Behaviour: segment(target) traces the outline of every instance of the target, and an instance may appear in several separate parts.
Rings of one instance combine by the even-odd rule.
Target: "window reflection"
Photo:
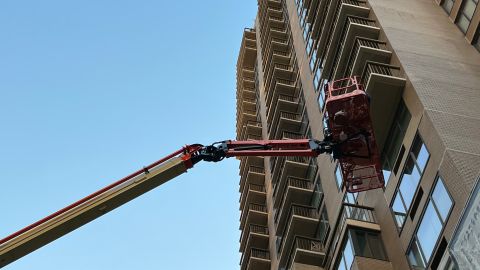
[[[339,255],[336,267],[335,269],[351,269],[352,264],[355,256],[367,257],[382,260],[387,260],[386,252],[385,251],[382,240],[379,233],[375,231],[368,231],[356,229],[351,229],[347,231],[347,238],[344,245],[343,250]]]
[[[403,227],[406,215],[412,203],[412,202],[430,155],[426,147],[418,134],[417,135],[412,145],[410,152],[402,173],[399,186],[395,193],[393,203],[391,207],[397,224],[400,229]]]
[[[335,171],[335,178],[337,185],[338,188],[340,189],[342,187],[343,179],[342,177],[340,165],[337,165]]]
[[[408,252],[408,258],[412,266],[416,269],[426,269],[432,256],[436,246],[453,204],[453,202],[442,180],[439,176],[433,191],[428,201],[426,209],[423,216],[420,221],[417,231],[414,235],[413,240]]]

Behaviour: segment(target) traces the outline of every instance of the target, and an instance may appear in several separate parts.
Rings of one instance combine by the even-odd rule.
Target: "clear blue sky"
[[[44,0],[2,0],[0,7],[0,239],[5,236],[154,161],[188,143],[206,143],[235,137],[235,114],[236,64],[243,28],[252,26],[256,10],[256,0],[150,1],[87,0],[78,1]],[[191,171],[6,267],[10,270],[29,269],[197,269],[239,269],[238,161],[232,159],[216,164],[200,164]]]

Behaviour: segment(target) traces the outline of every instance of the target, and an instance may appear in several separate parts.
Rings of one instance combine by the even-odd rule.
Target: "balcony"
[[[268,7],[267,10],[267,15],[273,17],[282,17],[283,15],[282,9],[280,8]]]
[[[283,15],[282,17],[277,17],[269,16],[268,21],[269,19],[269,25],[274,29],[284,29],[285,25],[285,23],[283,19]]]
[[[373,39],[378,38],[381,29],[375,26],[375,21],[355,16],[346,16],[344,25],[342,22],[340,29],[334,29],[336,30],[333,34],[331,42],[326,55],[325,66],[325,70],[330,70],[335,71],[338,66],[342,66],[342,69],[345,69],[351,51],[356,37],[361,37]],[[341,44],[338,46],[335,44]]]
[[[248,67],[253,68],[255,64],[257,50],[256,49],[256,40],[255,31],[251,29],[245,29],[241,47],[239,59],[240,59],[243,67]]]
[[[292,67],[289,65],[274,63],[274,66],[273,77],[277,79],[290,80],[291,80],[294,73]]]
[[[267,107],[268,111],[267,113],[269,113],[272,108],[272,101],[276,99],[281,95],[284,97],[288,96],[292,97],[297,95],[297,90],[295,86],[295,82],[290,80],[274,79],[271,80],[274,82],[273,89],[271,89],[270,84],[267,91],[266,102]],[[287,100],[289,99],[291,98],[287,98]]]
[[[263,158],[255,157],[243,157],[245,165],[244,168],[249,168],[244,170],[241,174],[240,187],[239,191],[242,192],[246,184],[264,185],[265,181],[265,172],[263,166],[264,166],[263,162]]]
[[[245,89],[249,89],[251,91],[255,91],[255,83],[254,79],[245,77],[242,77],[241,82],[242,80],[242,87]]]
[[[322,243],[316,239],[298,236],[296,235],[294,244],[287,265],[287,269],[291,269],[295,270],[295,263],[321,267],[326,256],[324,247]],[[376,267],[371,269],[377,269]],[[302,267],[298,269],[303,269]]]
[[[250,249],[253,247],[265,249],[268,249],[269,243],[269,238],[268,227],[263,225],[249,224],[247,228],[243,230],[240,239],[240,253]]]
[[[249,183],[243,191],[239,200],[240,204],[240,210],[242,210],[245,204],[249,204],[253,203],[258,204],[264,204],[266,200],[266,193],[265,186],[263,185],[253,184]]]
[[[370,10],[369,8],[365,7],[365,1],[349,0],[335,0],[330,3],[332,4],[326,8],[328,8],[325,19],[321,28],[323,29],[319,39],[319,52],[327,48],[327,44],[334,44],[337,48],[336,44],[339,44],[338,40],[341,35],[344,28],[346,24],[346,20],[347,16],[368,17]]]
[[[371,105],[370,103],[372,121],[376,139],[376,143],[381,153],[396,111],[401,98],[406,81],[401,75],[399,67],[392,66],[386,64],[367,61],[362,76],[362,82],[364,85],[366,93],[371,97]]]
[[[280,222],[277,224],[277,236],[281,236],[281,242],[279,258],[279,267],[285,267],[288,261],[289,256],[296,239],[295,238],[299,235],[307,237],[313,237],[316,231],[319,218],[319,214],[317,212],[315,208],[307,206],[293,204],[290,208],[288,216],[288,224],[284,225]]]
[[[288,49],[285,51],[272,49],[272,52],[273,62],[285,65],[289,65],[290,61],[290,51],[289,53]]]
[[[273,50],[286,52],[289,50],[289,46],[287,38],[285,37],[277,38],[279,37],[272,37],[271,40],[271,46]]]
[[[354,44],[352,51],[350,54],[346,70],[342,74],[342,69],[338,69],[335,77],[344,77],[355,76],[361,74],[364,68],[367,61],[371,61],[381,63],[389,63],[392,53],[386,48],[386,43],[377,40],[357,37]]]
[[[276,157],[274,162],[272,164],[272,181],[275,189],[277,185],[279,185],[282,181],[286,181],[287,177],[305,178],[309,175],[310,171],[310,157],[305,157],[297,156],[299,157],[290,156],[288,157]]]
[[[242,77],[244,78],[248,78],[252,80],[254,80],[255,76],[254,75],[254,69],[250,68],[243,68],[242,71]]]
[[[245,205],[240,218],[240,229],[243,229],[245,226],[245,224],[251,224],[266,225],[267,223],[267,209],[265,205],[263,204],[259,204],[252,203]]]
[[[267,113],[267,123],[270,123],[270,126],[277,126],[280,119],[281,112],[296,113],[299,109],[299,100],[297,97],[284,95],[279,94],[275,96],[273,100],[276,103],[272,106],[269,106]]]
[[[285,131],[293,132],[297,132],[297,133],[301,131],[303,122],[302,119],[302,115],[297,113],[293,113],[281,111],[279,111],[278,124],[277,126],[270,125],[269,136],[270,139],[273,139],[280,138],[281,134]]]
[[[237,92],[237,99],[243,100],[244,98],[252,100],[255,100],[256,98],[256,90],[253,88],[244,88],[240,90],[242,91]]]
[[[318,6],[317,17],[313,22],[312,27],[312,38],[314,39],[318,39],[321,33],[323,26],[326,22],[326,18],[328,14],[328,7],[329,1],[325,1],[321,0]]]
[[[288,35],[287,30],[285,27],[282,27],[270,26],[270,33],[269,33],[272,38],[276,38],[286,40],[288,39]]]
[[[241,121],[245,123],[249,121],[254,122],[257,120],[257,112],[254,110],[250,110],[244,109],[246,110],[242,110],[242,117]]]
[[[355,19],[356,23],[351,23],[344,41],[344,44],[342,48],[336,64],[335,74],[334,78],[339,79],[343,78],[346,71],[349,69],[354,76],[359,76],[363,70],[365,64],[367,60],[384,63],[388,63],[392,53],[387,48],[385,42],[381,42],[376,39],[379,33],[379,28],[365,28],[362,23],[367,23],[370,21],[363,19]]]
[[[316,8],[313,8],[319,0],[304,0],[304,4],[309,4],[309,2],[312,2],[312,4],[310,8],[308,8],[306,16],[306,21],[311,24],[313,21],[315,17],[315,14],[317,10]]]
[[[269,251],[265,249],[252,248],[243,253],[240,264],[241,266],[241,270],[270,270],[271,264]]]
[[[239,140],[247,140],[245,139],[249,136],[247,135],[252,135],[257,137],[261,137],[262,135],[262,127],[260,122],[254,121],[247,121],[246,124],[244,122],[241,131],[241,132],[237,138]]]
[[[378,225],[376,217],[373,208],[357,205],[347,203],[343,203],[342,209],[335,225],[334,230],[333,238],[330,242],[328,250],[329,250],[325,269],[330,269],[330,265],[336,260],[334,260],[342,246],[338,244],[343,242],[345,236],[348,228],[353,227],[359,228],[365,230],[380,231],[380,226]]]
[[[281,181],[276,183],[274,193],[274,209],[288,209],[293,203],[305,205],[309,203],[311,196],[313,192],[313,184],[310,180],[302,178],[291,177],[287,177],[286,181]],[[277,216],[274,217],[277,219]]]
[[[256,111],[256,101],[255,99],[247,98],[243,98],[242,101],[242,111]]]

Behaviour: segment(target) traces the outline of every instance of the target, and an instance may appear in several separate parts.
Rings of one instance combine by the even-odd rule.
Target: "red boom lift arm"
[[[324,89],[326,97],[325,114],[328,124],[323,141],[307,139],[287,140],[222,141],[206,146],[198,144],[188,145],[160,160],[52,214],[0,240],[0,268],[47,244],[156,187],[185,172],[200,161],[217,162],[229,157],[254,156],[307,156],[314,157],[324,153],[330,153],[338,160],[341,168],[344,184],[348,192],[357,192],[382,187],[384,183],[379,154],[373,134],[373,127],[370,118],[369,103],[368,98],[357,76],[332,82]]]
[[[205,146],[198,144],[188,145],[157,161],[70,205],[16,232],[0,240],[0,268],[18,259],[68,233],[156,187],[185,172],[200,161],[217,162],[229,157],[252,156],[309,156],[313,157],[326,152],[331,153],[335,147],[334,143],[318,141],[307,139],[297,140],[234,141],[224,141]]]

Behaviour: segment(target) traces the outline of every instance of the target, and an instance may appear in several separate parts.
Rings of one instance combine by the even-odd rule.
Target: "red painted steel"
[[[333,137],[333,141],[338,142],[346,141],[338,145],[342,154],[339,160],[345,185],[348,192],[357,192],[384,187],[384,180],[381,167],[381,162],[379,153],[374,136],[373,128],[370,116],[370,103],[368,97],[359,81],[359,77],[351,77],[330,82],[325,90],[326,102],[326,109],[328,117],[328,127]],[[368,134],[368,137],[360,135],[358,134]]]
[[[318,154],[315,150],[311,148],[310,139],[292,139],[290,140],[260,140],[238,141],[227,141],[227,146],[226,157],[245,156],[308,156],[312,157],[314,156],[318,156]],[[247,147],[250,146],[265,146],[269,149],[260,149],[254,150],[242,149],[243,147]]]

